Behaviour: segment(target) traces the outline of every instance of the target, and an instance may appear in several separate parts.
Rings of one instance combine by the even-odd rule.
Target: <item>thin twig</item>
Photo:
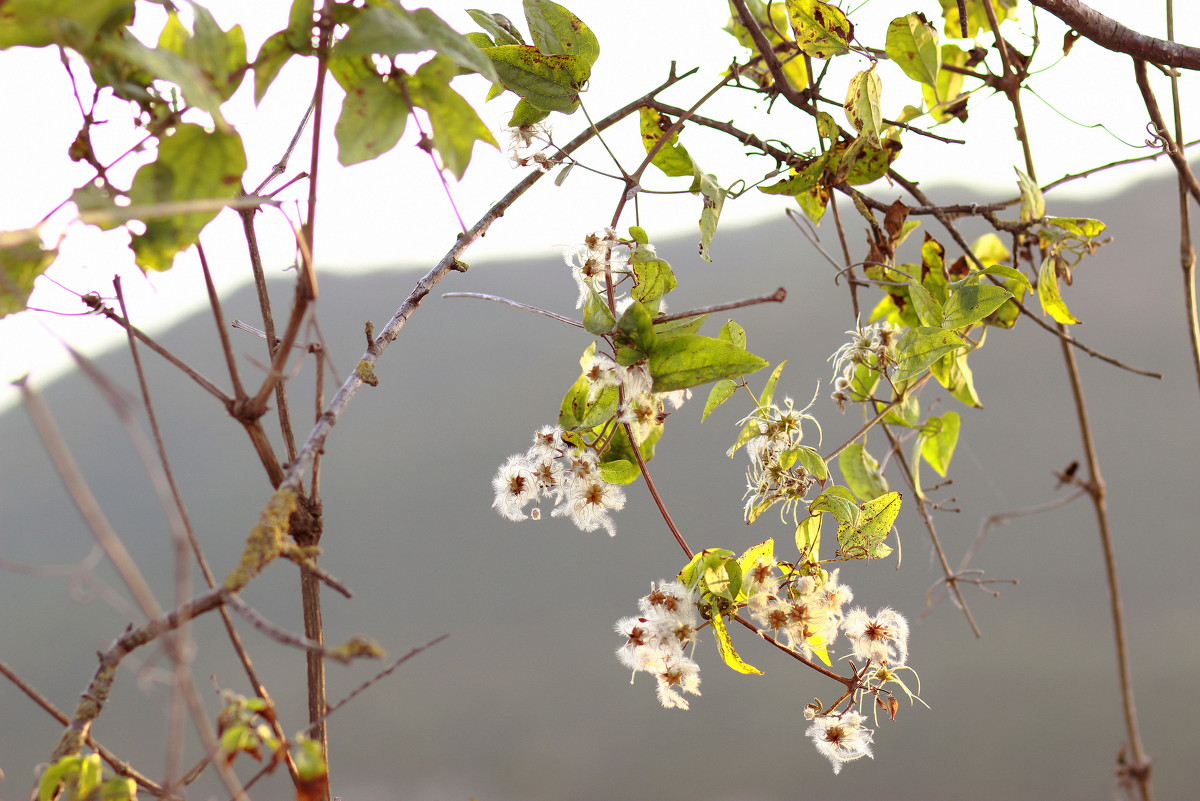
[[[767,303],[781,303],[787,298],[787,291],[783,286],[773,292],[765,295],[690,309],[686,311],[655,317],[654,322],[659,323],[688,318]]]
[[[1132,677],[1115,556],[1107,509],[1105,484],[1101,475],[1081,383],[1073,350],[1063,341],[1062,351],[1075,405],[1088,473],[1085,485],[1092,499],[1096,515],[1110,598],[1110,609],[1113,625],[1120,686],[1121,701],[1129,747],[1132,753],[1132,761],[1127,767],[1129,777],[1135,781],[1143,801],[1151,801],[1153,794],[1150,782],[1150,762],[1144,750],[1140,737],[1133,693]]]
[[[137,339],[166,360],[198,384],[206,391],[227,406],[232,399],[210,381],[136,327],[132,326],[125,318],[104,304],[96,294],[83,295],[83,301],[92,311],[100,314],[131,332]]]
[[[1040,514],[1067,505],[1085,493],[1085,489],[1081,488],[1068,495],[1043,504],[992,514],[981,520],[979,530],[975,539],[964,555],[954,577],[960,577],[968,572],[969,565],[980,549],[986,536],[993,527],[1006,524],[1011,520],[1028,515]],[[948,583],[944,577],[932,586],[926,597],[926,611],[922,613],[922,618],[930,614],[940,603],[945,596],[945,589]],[[1017,583],[1017,579],[995,579],[999,581]],[[938,589],[937,595],[933,594]]]
[[[111,525],[90,489],[43,400],[21,379],[16,383],[32,421],[64,485],[94,536],[147,619],[153,619],[161,613],[161,609],[143,575],[119,536]]]
[[[959,586],[957,577],[951,570],[927,505],[922,496],[922,491],[916,482],[902,445],[886,423],[880,426],[888,439],[906,480],[913,493],[918,512],[933,543],[934,550],[943,570],[946,582],[955,596],[956,601],[963,612],[975,636],[979,638],[982,634],[972,615]]]
[[[133,768],[129,763],[117,757],[114,753],[94,739],[90,733],[85,738],[85,743],[103,759],[119,775],[131,778],[153,795],[160,796],[165,795],[163,787]],[[63,726],[69,725],[71,721],[70,717],[59,709],[49,700],[0,659],[0,673],[6,677],[29,698]]]
[[[497,302],[547,317],[583,329],[583,323],[544,309],[499,296],[484,293],[466,292],[450,292],[442,294],[441,298],[473,298]]]

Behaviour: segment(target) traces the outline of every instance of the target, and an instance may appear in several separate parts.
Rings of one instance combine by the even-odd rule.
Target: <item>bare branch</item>
[[[1031,4],[1053,14],[1076,31],[1105,49],[1171,67],[1200,70],[1200,48],[1187,46],[1141,34],[1102,14],[1077,0],[1030,0]]]

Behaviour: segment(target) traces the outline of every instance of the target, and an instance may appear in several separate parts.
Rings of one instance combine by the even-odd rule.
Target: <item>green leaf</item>
[[[688,587],[695,588],[699,583],[704,574],[710,570],[717,568],[727,560],[734,560],[736,555],[730,550],[718,548],[705,549],[695,554],[689,562],[677,575],[677,579]]]
[[[702,195],[703,205],[699,223],[701,234],[699,253],[704,260],[711,262],[709,254],[709,247],[714,236],[726,194],[726,190],[722,189],[717,182],[716,176],[711,174],[704,174],[698,164],[693,161],[694,179],[692,192],[698,191]]]
[[[35,281],[54,261],[57,256],[57,248],[42,249],[39,233],[33,229],[0,233],[0,318],[16,312],[24,311]]]
[[[853,559],[884,558],[893,551],[891,547],[883,543],[891,529],[900,509],[902,497],[899,492],[891,492],[860,505],[857,521],[841,523],[837,533],[839,549],[843,557]]]
[[[975,256],[987,267],[998,265],[1009,260],[1011,255],[1007,248],[996,234],[990,232],[979,237],[971,244],[971,249]]]
[[[99,801],[137,801],[137,783],[131,778],[118,776],[106,780],[101,787],[99,795]]]
[[[509,127],[521,127],[536,124],[549,116],[550,111],[538,108],[521,97],[516,105],[508,123]],[[575,164],[571,163],[566,165],[560,175],[564,176]],[[560,180],[556,181],[556,185],[561,185],[561,176]]]
[[[857,500],[853,494],[848,488],[834,485],[826,489],[809,504],[809,513],[830,512],[839,523],[854,522],[858,520],[859,510]]]
[[[158,46],[160,50],[173,53],[199,69],[222,100],[228,100],[240,85],[247,65],[245,39],[241,26],[235,25],[227,32],[221,30],[209,12],[201,6],[193,5],[193,30],[190,34],[174,13],[168,14],[168,20],[160,35]]]
[[[922,428],[922,441],[919,452],[940,476],[945,477],[957,443],[961,422],[958,413],[951,410],[939,417],[931,417]]]
[[[346,94],[335,130],[335,136],[338,143],[338,161],[346,166],[373,159],[392,149],[402,137],[411,109],[397,80],[387,80],[374,73],[365,73],[355,85],[346,88]]]
[[[760,407],[766,407],[772,405],[775,390],[777,383],[782,371],[788,360],[784,360],[775,368],[765,384],[758,400]],[[744,347],[745,338],[743,334],[741,347]]]
[[[931,371],[940,384],[948,389],[954,397],[965,405],[975,408],[983,408],[973,382],[973,373],[967,362],[969,351],[961,350],[947,355],[931,366]]]
[[[576,56],[542,54],[536,47],[520,45],[500,45],[482,51],[490,58],[504,86],[538,108],[545,110],[570,113],[577,107],[579,91],[587,77],[588,71]]]
[[[819,224],[820,220],[825,212],[830,196],[830,191],[826,186],[817,185],[800,194],[795,196],[798,204],[805,215],[814,225]]]
[[[703,422],[713,411],[731,398],[735,393],[737,389],[737,383],[730,379],[722,379],[715,383],[711,389],[703,411],[701,421]]]
[[[798,524],[795,534],[795,542],[803,561],[818,562],[819,558],[821,529],[823,514],[815,514],[807,517]]]
[[[644,303],[653,303],[677,287],[677,281],[669,263],[656,257],[648,248],[640,247],[635,249],[630,260],[630,265],[634,272],[636,282],[630,293],[631,298]]]
[[[859,498],[873,499],[889,492],[888,482],[882,474],[878,461],[867,452],[861,443],[853,442],[838,455],[839,466],[846,484]]]
[[[704,589],[711,594],[731,601],[735,599],[741,589],[742,577],[740,566],[735,558],[729,556],[704,570],[702,580]]]
[[[493,37],[497,45],[513,44],[524,45],[525,41],[519,32],[508,18],[501,14],[490,14],[477,9],[468,9],[467,12],[477,24]]]
[[[208,132],[198,125],[185,123],[177,126],[174,133],[160,140],[156,161],[141,167],[134,177],[129,194],[133,206],[138,208],[138,218],[145,223],[145,233],[132,235],[131,243],[138,265],[144,269],[165,270],[171,267],[176,253],[196,243],[201,229],[216,216],[218,209],[188,213],[177,213],[164,204],[206,200],[226,200],[237,196],[241,189],[241,178],[246,166],[246,159],[240,138],[233,130]]]
[[[853,37],[853,26],[841,10],[820,0],[787,0],[786,5],[797,44],[802,53],[817,58],[827,58],[849,52],[849,42]]]
[[[973,325],[989,315],[1014,296],[1006,289],[992,284],[965,285],[952,293],[945,305],[945,318],[942,324],[946,329],[960,329]]]
[[[289,19],[288,26],[284,32],[288,46],[294,53],[303,54],[310,54],[313,50],[313,41],[315,24],[314,7],[314,0],[293,0],[289,12]]]
[[[996,275],[1005,279],[1009,285],[1015,284],[1019,289],[1019,297],[1027,293],[1032,294],[1033,288],[1027,277],[1020,271],[1006,265],[995,264],[974,272],[963,281],[977,280],[980,275]]]
[[[844,179],[847,184],[854,186],[869,184],[886,175],[889,168],[899,154],[901,147],[900,143],[893,139],[883,139],[881,147],[874,147],[868,144],[857,151],[853,159],[844,173]],[[839,165],[838,175],[842,174],[844,163]]]
[[[286,62],[295,54],[289,45],[287,31],[281,31],[272,35],[264,42],[257,55],[253,66],[255,77],[255,105],[260,104],[267,90]]]
[[[950,67],[965,68],[971,55],[955,44],[945,44],[940,49],[940,66],[936,88],[922,84],[922,97],[934,122],[943,123],[955,118],[965,122],[967,117],[966,104],[966,96],[961,94],[965,76],[961,73],[945,68]]]
[[[881,82],[872,65],[870,69],[856,73],[850,80],[844,105],[847,118],[867,144],[875,148],[882,148],[881,136],[882,118],[880,107]]]
[[[1037,290],[1043,311],[1049,314],[1056,322],[1066,325],[1079,324],[1080,320],[1071,313],[1061,296],[1057,275],[1057,254],[1052,254],[1044,259],[1039,269]]]
[[[723,618],[720,614],[715,614],[710,617],[710,622],[719,651],[727,666],[739,673],[757,675],[762,675],[762,671],[746,663],[739,655],[734,647]]]
[[[1045,201],[1039,186],[1028,176],[1020,170],[1016,169],[1021,198],[1020,217],[1020,222],[1031,222],[1040,219],[1045,216]]]
[[[674,338],[658,343],[649,354],[648,368],[654,379],[653,392],[664,392],[692,387],[712,381],[739,376],[754,372],[767,365],[766,361],[736,346],[718,339],[695,335]]]
[[[784,467],[789,467],[793,464],[798,463],[820,482],[825,482],[829,477],[827,465],[823,458],[817,450],[809,446],[798,446],[781,452],[781,462],[789,462]]]
[[[623,459],[603,462],[599,466],[601,477],[607,483],[624,485],[634,482],[640,474],[640,470],[636,463]]]
[[[188,105],[198,108],[208,113],[222,130],[228,128],[219,108],[223,101],[222,90],[198,66],[187,59],[167,49],[147,47],[132,36],[117,38],[113,37],[103,39],[99,46],[103,55],[123,61],[144,71],[155,78],[176,84]]]
[[[745,348],[747,341],[746,333],[743,327],[730,318],[722,327],[717,338],[728,342],[738,347]]]
[[[898,363],[892,373],[892,381],[903,381],[918,375],[941,357],[955,350],[965,344],[961,337],[953,331],[931,326],[912,328],[902,336],[896,346]]]
[[[661,322],[655,321],[654,326],[657,339],[661,340],[684,335],[695,334],[707,318],[706,314]]]
[[[923,285],[914,281],[910,281],[908,286],[909,296],[918,319],[923,326],[940,326],[945,315],[942,305]]]
[[[635,301],[622,314],[617,323],[616,345],[618,346],[617,360],[626,367],[649,355],[655,349],[657,337],[650,314],[642,303]],[[626,359],[620,349],[629,349],[633,351]]]
[[[524,12],[534,43],[541,52],[549,54],[577,56],[589,70],[599,56],[599,41],[592,32],[578,17],[562,6],[549,0],[523,0]]]
[[[694,175],[692,159],[685,148],[678,144],[678,131],[675,131],[655,154],[651,163],[668,176],[673,177]],[[641,135],[643,144],[648,154],[663,136],[666,129],[670,127],[671,121],[651,107],[641,107],[639,111]]]
[[[605,301],[595,290],[588,287],[587,294],[583,311],[584,315],[583,321],[585,330],[595,335],[600,336],[610,333],[616,325],[616,319]]]
[[[470,161],[475,140],[499,148],[498,143],[468,101],[450,87],[449,82],[455,75],[455,68],[449,60],[439,56],[421,66],[407,83],[411,102],[427,111],[433,130],[433,141],[444,166],[452,172],[457,179],[461,179]]]
[[[0,49],[18,46],[40,47],[52,44],[60,44],[80,52],[87,50],[101,29],[113,29],[133,21],[134,3],[130,0],[91,0],[87,3],[80,0],[7,0],[0,4]]]
[[[446,56],[465,69],[478,73],[495,84],[499,79],[491,61],[477,46],[466,37],[456,31],[428,8],[420,8],[410,13],[412,18],[425,40],[425,49],[435,49],[439,55]]]
[[[479,73],[494,83],[501,80],[491,61],[480,48],[447,24],[430,9],[424,8],[410,12],[398,4],[367,5],[354,15],[349,24],[350,29],[333,49],[333,54],[338,57],[382,55],[392,57],[400,54],[434,50],[468,70]]]
[[[558,424],[566,431],[587,431],[605,422],[616,414],[619,401],[619,394],[615,386],[605,387],[591,403],[587,402],[591,385],[582,374],[568,390],[560,406]]]
[[[923,14],[913,12],[893,20],[887,29],[885,51],[907,76],[936,90],[938,85],[938,76],[941,65],[941,56],[936,29],[927,21]]]

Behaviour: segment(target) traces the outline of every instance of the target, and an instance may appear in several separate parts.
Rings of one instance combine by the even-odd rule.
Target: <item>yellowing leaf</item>
[[[1056,322],[1066,325],[1077,324],[1082,322],[1072,314],[1062,299],[1058,283],[1056,264],[1058,256],[1052,255],[1044,259],[1039,269],[1038,282],[1038,296],[1044,312],[1049,314]]]
[[[900,492],[890,492],[861,505],[857,521],[842,523],[839,527],[837,536],[842,557],[851,559],[884,558],[892,551],[891,547],[883,544],[899,512],[902,498]]]
[[[762,671],[747,663],[740,657],[733,645],[723,617],[718,614],[714,614],[711,619],[711,626],[716,639],[718,649],[727,666],[735,671],[743,674],[762,675]]]
[[[678,144],[678,132],[674,132],[655,154],[651,163],[669,177],[690,176],[694,174],[692,159],[685,148]],[[648,107],[640,107],[639,112],[642,141],[648,154],[662,137],[664,132],[670,126],[671,122],[656,110]]]
[[[919,83],[927,85],[936,90],[941,62],[941,54],[936,30],[925,18],[923,14],[913,12],[893,20],[889,25],[886,36],[886,53],[901,69],[906,75]]]
[[[852,77],[849,83],[844,108],[848,119],[869,146],[876,148],[882,148],[880,136],[882,125],[882,117],[880,107],[881,82],[872,65],[870,69],[858,73]]]
[[[849,52],[849,42],[853,35],[853,26],[841,10],[820,0],[787,0],[787,9],[797,44],[802,52],[812,57],[828,58]]]

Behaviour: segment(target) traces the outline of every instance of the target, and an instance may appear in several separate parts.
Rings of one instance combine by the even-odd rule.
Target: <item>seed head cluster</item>
[[[633,679],[640,670],[650,673],[657,679],[657,696],[665,708],[689,709],[689,704],[683,693],[700,695],[699,665],[685,653],[685,648],[696,643],[696,633],[700,620],[696,604],[696,592],[677,581],[652,584],[651,592],[639,600],[640,615],[623,618],[616,623],[614,630],[626,640],[616,652],[622,664],[633,670]]]
[[[501,516],[511,520],[540,519],[541,513],[537,504],[544,497],[551,497],[555,505],[551,513],[553,517],[567,517],[582,531],[589,532],[603,527],[612,537],[617,532],[610,512],[622,509],[627,498],[620,487],[607,482],[601,477],[598,459],[593,452],[567,445],[562,438],[563,430],[556,426],[544,426],[534,433],[532,446],[524,453],[511,456],[502,464],[493,480],[494,501],[492,505]],[[527,514],[524,508],[531,503],[535,504],[531,513]]]

